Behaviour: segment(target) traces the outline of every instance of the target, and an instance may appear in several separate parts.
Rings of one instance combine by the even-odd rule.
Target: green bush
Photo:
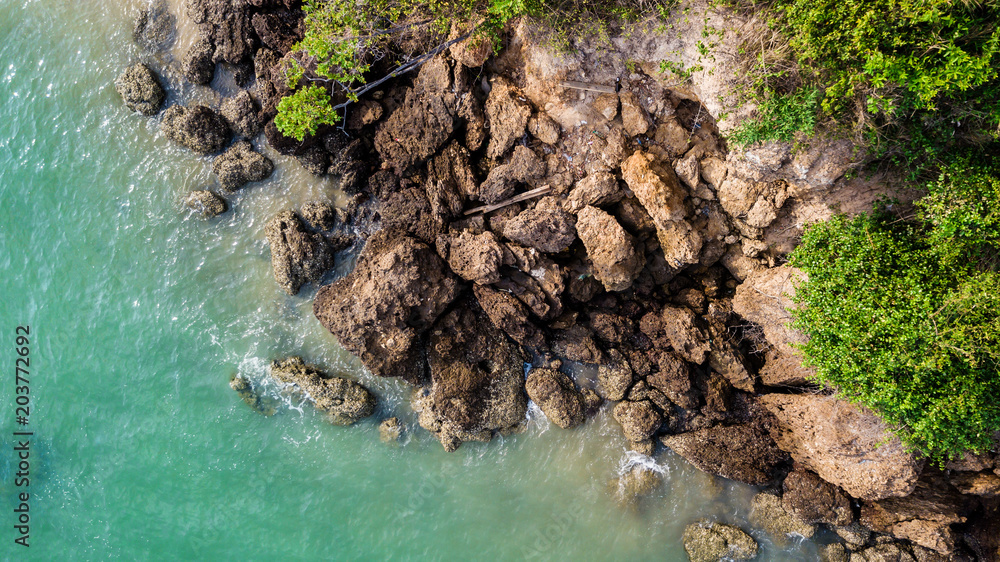
[[[743,146],[770,140],[791,141],[796,133],[800,132],[806,135],[811,135],[815,128],[820,96],[819,90],[814,88],[801,88],[794,92],[782,95],[772,90],[766,90],[760,98],[755,118],[746,121],[737,126],[728,139],[737,146]]]
[[[321,125],[332,125],[339,121],[339,116],[331,106],[330,97],[325,88],[317,85],[309,85],[299,89],[292,94],[281,99],[277,105],[278,112],[275,118],[275,126],[286,136],[302,141],[306,136],[315,134]]]
[[[993,434],[1000,429],[1000,281],[993,258],[998,250],[998,210],[1000,203],[999,175],[995,163],[977,169],[966,159],[946,168],[937,182],[930,184],[928,197],[919,203],[920,216],[906,221],[891,213],[889,204],[881,204],[871,213],[851,218],[840,216],[808,228],[790,261],[809,276],[796,293],[796,326],[810,336],[803,348],[807,362],[816,368],[818,381],[836,388],[842,396],[870,407],[896,428],[905,443],[941,463],[968,450],[979,451],[991,448]]]

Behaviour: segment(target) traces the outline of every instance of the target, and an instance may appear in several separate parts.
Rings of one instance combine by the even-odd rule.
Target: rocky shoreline
[[[822,549],[826,560],[997,560],[1000,556],[1000,469],[995,452],[936,468],[906,450],[876,416],[814,388],[793,347],[803,337],[788,327],[796,271],[782,264],[805,220],[814,220],[842,200],[860,206],[878,190],[842,178],[858,161],[843,142],[821,140],[794,153],[787,144],[731,152],[706,104],[708,90],[668,85],[654,72],[628,71],[622,53],[598,61],[591,52],[559,60],[539,45],[525,24],[513,29],[506,49],[497,55],[472,41],[461,42],[350,107],[344,126],[329,127],[302,142],[282,136],[273,123],[278,101],[289,92],[283,76],[303,27],[297,0],[187,0],[183,15],[155,5],[137,17],[135,38],[142,45],[163,45],[174,32],[173,18],[188,17],[200,34],[176,67],[193,85],[210,83],[217,64],[229,65],[243,89],[216,107],[171,105],[159,117],[164,136],[198,154],[211,155],[218,186],[194,191],[184,203],[207,218],[227,211],[226,195],[270,176],[275,166],[253,143],[264,142],[318,176],[335,176],[353,201],[345,210],[322,201],[278,213],[265,228],[276,282],[291,296],[307,285],[317,286],[313,313],[338,342],[377,376],[402,378],[414,386],[411,403],[422,428],[436,436],[446,450],[524,429],[529,398],[558,427],[570,431],[602,408],[609,408],[631,450],[651,456],[668,447],[702,471],[762,487],[752,517],[777,541],[829,528],[839,538]],[[305,393],[335,423],[348,425],[374,413],[375,396],[357,382],[325,375],[296,357],[273,362],[270,376]],[[745,532],[718,522],[693,522],[683,538],[691,560],[753,559],[758,546]],[[129,108],[148,116],[158,115],[166,98],[161,78],[139,62],[124,71],[115,86]],[[343,250],[363,245],[352,272],[321,287]],[[617,94],[565,88],[560,81],[584,78],[598,84],[618,84]],[[400,50],[419,51],[441,39],[429,33],[400,38]],[[658,477],[637,467],[623,484],[645,490]],[[261,410],[250,381],[234,378],[232,386],[249,405]],[[382,430],[384,440],[397,441],[402,426],[391,418]]]

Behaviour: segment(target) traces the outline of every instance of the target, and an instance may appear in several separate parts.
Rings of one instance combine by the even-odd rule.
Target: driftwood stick
[[[481,206],[465,211],[463,215],[467,216],[479,213],[488,213],[522,201],[530,199],[549,193],[552,189],[546,185],[520,194],[498,203],[494,204]]]
[[[565,88],[584,90],[607,93],[616,93],[617,91],[616,86],[607,86],[598,84],[594,84],[575,81],[563,81],[559,84]]]

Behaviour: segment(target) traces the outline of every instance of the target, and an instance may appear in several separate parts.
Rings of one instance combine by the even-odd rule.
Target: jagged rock
[[[502,77],[496,77],[493,81],[492,87],[485,105],[485,113],[486,123],[490,133],[490,139],[486,154],[488,158],[497,159],[504,155],[524,133],[529,119],[532,113],[531,106],[526,102],[524,97],[512,84]]]
[[[488,204],[498,203],[514,195],[518,184],[528,182],[542,176],[545,172],[545,164],[532,150],[524,146],[516,146],[507,164],[500,165],[491,170],[484,182],[469,195]]]
[[[297,215],[291,211],[286,210],[279,213],[269,221],[265,228],[265,233],[271,249],[272,267],[276,281],[289,295],[297,294],[301,286],[309,282],[318,282],[324,273],[332,267],[334,262],[333,253],[326,240],[321,234],[308,232]]]
[[[340,150],[333,153],[330,164],[326,173],[332,176],[339,177],[339,185],[342,190],[351,194],[358,193],[367,181],[369,168],[368,169],[369,152],[362,139],[354,139]]]
[[[592,388],[583,388],[581,391],[584,403],[586,416],[589,418],[597,414],[604,402],[603,398]]]
[[[801,469],[790,472],[783,483],[782,501],[785,508],[807,523],[823,523],[833,526],[845,526],[851,523],[853,519],[850,497],[840,488],[823,480],[813,472]]]
[[[257,13],[252,16],[251,23],[263,45],[279,53],[284,54],[292,50],[294,44],[302,39],[304,30],[302,24],[304,14],[303,10],[280,10],[269,13]]]
[[[994,467],[995,463],[995,454],[989,451],[980,454],[976,454],[970,451],[968,451],[960,458],[949,461],[945,466],[945,470],[967,472],[978,472],[988,470]]]
[[[270,375],[278,382],[297,386],[315,406],[319,410],[324,412],[331,423],[338,425],[350,425],[373,414],[376,403],[375,397],[368,389],[356,382],[342,377],[328,377],[314,367],[306,365],[300,357],[290,357],[283,360],[273,361],[270,366]]]
[[[665,306],[661,312],[662,326],[666,337],[674,351],[686,360],[695,364],[700,364],[704,363],[711,349],[708,339],[703,331],[695,322],[696,314],[688,308]]]
[[[321,176],[327,173],[330,164],[331,154],[323,147],[318,145],[314,145],[302,149],[301,151],[295,154],[295,157],[303,168],[315,176]]]
[[[676,115],[670,115],[662,120],[657,126],[654,134],[654,138],[657,143],[667,149],[671,156],[678,157],[686,153],[692,145],[691,140],[692,134],[677,122]]]
[[[618,350],[612,350],[608,352],[608,359],[600,364],[598,370],[598,382],[605,398],[609,400],[622,400],[626,395],[633,382],[633,372],[627,361]]]
[[[622,91],[619,95],[621,103],[621,110],[623,126],[630,137],[634,137],[645,134],[652,125],[652,121],[648,114],[639,101],[635,93],[628,91]]]
[[[712,157],[706,157],[701,162],[701,178],[717,190],[721,186],[727,175],[728,169],[724,161],[718,158]]]
[[[328,203],[320,202],[311,202],[304,204],[301,210],[301,217],[310,228],[319,231],[329,231],[333,229],[337,220],[337,213],[333,206]]]
[[[842,543],[830,543],[819,548],[820,562],[850,562],[850,553]]]
[[[135,63],[124,71],[115,81],[115,88],[124,100],[127,107],[144,115],[151,116],[157,114],[165,99],[165,93],[155,73],[142,63]]]
[[[442,232],[444,225],[440,219],[434,216],[432,208],[426,196],[425,190],[418,188],[409,188],[393,193],[383,202],[380,212],[382,219],[382,225],[385,230],[411,235],[428,244],[435,244],[438,236]]]
[[[432,384],[415,395],[414,410],[418,412],[420,425],[437,436],[446,450],[452,451],[464,441],[476,440],[489,441],[495,431],[509,432],[524,421],[527,408],[527,398],[525,394],[523,368],[525,357],[519,347],[508,340],[471,301],[465,301],[440,318],[429,333],[428,356]]]
[[[565,373],[545,368],[533,368],[529,374],[526,383],[526,388],[529,398],[536,403],[550,421],[563,429],[570,429],[579,425],[585,421],[586,410],[582,394],[577,388],[573,380]]]
[[[500,291],[481,285],[474,285],[473,290],[478,302],[494,325],[520,344],[530,348],[539,349],[545,345],[544,337],[538,327],[528,318],[529,310],[520,300],[506,292]]]
[[[459,284],[444,263],[430,247],[411,238],[381,231],[371,237],[362,252],[352,273],[319,290],[312,309],[324,327],[331,331],[345,349],[359,357],[369,370],[379,376],[399,376],[416,383],[424,377],[424,352],[420,338],[459,293]]]
[[[200,36],[188,49],[183,56],[181,61],[182,73],[185,78],[193,84],[203,85],[211,83],[215,70],[215,63],[213,59],[214,46],[208,36]]]
[[[213,161],[213,171],[218,178],[221,188],[226,192],[233,192],[241,188],[247,183],[261,181],[269,177],[274,172],[274,164],[267,158],[254,150],[252,145],[246,141],[238,141]]]
[[[208,190],[197,190],[191,192],[184,201],[184,204],[193,211],[206,218],[214,217],[227,211],[228,206],[224,198]]]
[[[217,62],[225,62],[236,65],[252,57],[255,43],[254,31],[251,25],[248,7],[245,2],[232,2],[225,0],[185,0],[188,15],[210,39],[215,48],[213,58]]]
[[[359,130],[378,121],[384,115],[384,107],[376,101],[372,100],[363,100],[350,107],[346,123],[346,127],[351,130]]]
[[[847,544],[850,550],[857,551],[869,543],[872,535],[872,531],[857,521],[854,521],[847,525],[833,528],[834,532]]]
[[[742,317],[761,326],[767,341],[774,346],[778,352],[790,357],[797,357],[796,345],[805,343],[805,335],[791,327],[792,316],[789,310],[794,307],[795,285],[796,279],[806,277],[802,271],[787,265],[775,268],[759,270],[749,275],[737,288],[733,300],[733,310]]]
[[[787,538],[793,536],[800,536],[806,538],[812,537],[816,530],[815,526],[804,522],[794,514],[786,510],[782,503],[781,498],[776,495],[768,493],[761,493],[754,497],[751,507],[750,519],[753,524],[761,528],[773,537],[777,545],[787,544]]]
[[[255,411],[267,417],[273,416],[277,411],[277,400],[262,396],[249,379],[238,374],[234,374],[230,380],[230,388],[237,392],[243,401]]]
[[[790,356],[771,348],[765,353],[765,363],[759,372],[761,383],[770,386],[801,386],[806,384],[815,373],[810,369],[802,365],[802,359],[798,356]]]
[[[640,441],[650,438],[659,428],[663,421],[662,416],[650,400],[635,401],[621,401],[613,408],[613,416],[620,425],[626,438],[630,441]]]
[[[690,562],[719,562],[723,560],[740,561],[749,561],[757,557],[759,549],[755,540],[749,535],[737,527],[703,520],[686,526],[682,540]]]
[[[572,212],[577,213],[586,206],[592,206],[599,207],[616,203],[624,197],[624,193],[619,186],[616,178],[610,173],[603,171],[595,171],[578,182],[567,198],[567,209]]]
[[[385,443],[397,443],[400,441],[403,431],[402,425],[397,417],[392,417],[384,420],[380,423],[379,428],[380,440]]]
[[[200,154],[207,155],[221,151],[229,141],[232,134],[227,123],[223,117],[208,107],[197,105],[186,107],[179,105],[173,105],[166,110],[162,118],[161,129],[168,138]]]
[[[649,385],[659,390],[674,403],[683,408],[690,409],[697,408],[699,404],[697,392],[691,381],[689,365],[677,354],[673,352],[666,351],[659,353],[657,364],[659,370],[645,377]]]
[[[674,168],[678,178],[685,183],[689,189],[693,191],[697,189],[699,181],[699,165],[696,156],[693,152],[689,152],[687,156],[677,161]]]
[[[492,44],[488,37],[481,35],[476,34],[464,40],[457,42],[449,47],[449,51],[452,58],[466,67],[473,68],[483,66],[493,52]],[[454,39],[460,36],[462,32],[458,29],[453,29],[454,36],[448,39]]]
[[[727,427],[719,426],[676,435],[661,437],[661,443],[701,470],[752,485],[765,485],[774,478],[779,466],[787,460],[787,455],[780,450],[768,434],[758,426],[741,424]]]
[[[247,139],[252,139],[262,130],[263,124],[259,117],[259,108],[247,90],[243,90],[237,95],[223,100],[220,107],[220,113],[226,120],[233,131]]]
[[[544,143],[551,145],[555,145],[559,140],[561,131],[559,124],[554,121],[547,113],[540,112],[533,115],[528,122],[527,127],[530,134]]]
[[[578,324],[564,330],[558,330],[553,334],[552,351],[559,357],[573,361],[591,364],[600,364],[603,359],[603,354],[592,337],[590,330]]]
[[[579,212],[576,223],[576,230],[596,271],[595,275],[608,291],[622,291],[628,289],[639,274],[645,264],[645,256],[635,250],[635,241],[619,224],[612,216],[597,208],[588,206]]]
[[[593,103],[591,104],[591,108],[601,115],[607,120],[612,120],[618,115],[619,99],[618,94],[610,93],[605,93],[597,96]]]
[[[483,105],[476,96],[469,95],[464,98],[459,106],[458,113],[459,118],[465,121],[465,127],[464,144],[467,149],[471,151],[478,151],[486,140],[486,123]]]
[[[1000,496],[1000,475],[992,473],[967,473],[956,473],[951,478],[951,482],[962,494],[990,497],[995,497]]]
[[[401,173],[408,168],[433,156],[448,140],[455,130],[457,111],[454,94],[438,88],[445,82],[451,83],[446,76],[447,67],[436,57],[422,67],[413,88],[407,91],[403,102],[378,127],[375,137],[375,148],[386,165]]]
[[[503,234],[508,239],[523,245],[532,247],[547,253],[558,253],[567,249],[576,240],[575,217],[561,208],[557,200],[553,198],[544,198],[534,208],[523,211],[514,218],[506,223]]]
[[[482,285],[488,285],[500,280],[500,269],[504,261],[504,251],[495,235],[489,231],[477,234],[464,230],[457,236],[451,236],[439,235],[437,245],[438,253],[444,257],[453,271],[464,279]]]
[[[913,555],[899,543],[888,543],[874,546],[851,554],[850,561],[853,562],[917,562]]]
[[[657,162],[654,154],[637,151],[621,165],[623,178],[646,210],[655,225],[661,248],[668,264],[674,267],[698,263],[703,242],[702,236],[685,218],[687,214],[685,199],[687,192],[681,185],[673,170]]]
[[[778,423],[770,430],[775,441],[782,450],[788,451],[796,462],[819,475],[823,479],[840,487],[853,497],[872,500],[909,495],[913,491],[923,465],[913,454],[906,451],[898,438],[891,434],[883,421],[870,411],[832,397],[812,395],[787,395],[769,394],[761,398],[762,405],[776,417]]]
[[[752,228],[759,229],[767,227],[777,218],[777,214],[788,197],[787,185],[784,181],[768,182],[753,182],[731,175],[718,187],[717,195],[724,210],[735,220],[743,223]]]
[[[862,505],[860,522],[874,531],[888,533],[900,539],[904,539],[946,555],[953,552],[958,536],[950,525],[966,522],[966,501],[946,484],[935,479],[921,479],[911,494],[904,497],[892,497],[873,502],[867,502]]]
[[[628,449],[643,455],[651,457],[655,452],[655,443],[652,438],[640,441],[630,441],[628,445]]]

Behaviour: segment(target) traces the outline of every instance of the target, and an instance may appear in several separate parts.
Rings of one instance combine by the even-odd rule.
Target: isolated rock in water
[[[567,374],[547,368],[535,368],[530,372],[526,382],[526,388],[529,398],[536,403],[550,421],[564,429],[569,429],[584,423],[586,411],[582,394],[576,387],[574,382]]]
[[[531,106],[516,88],[505,79],[498,76],[493,80],[492,87],[485,105],[486,122],[490,133],[490,139],[486,155],[489,159],[497,159],[504,155],[524,133],[529,119],[532,113]]]
[[[255,388],[249,379],[238,374],[234,374],[230,380],[230,388],[237,392],[243,401],[254,410],[263,415],[269,417],[274,415],[277,411],[278,400],[263,396]]]
[[[750,520],[755,525],[763,529],[770,534],[778,545],[787,544],[787,537],[798,536],[809,538],[815,533],[815,526],[804,522],[792,513],[786,510],[782,504],[782,500],[776,495],[768,493],[761,493],[754,497],[751,508]]]
[[[206,36],[201,36],[190,46],[183,56],[181,63],[182,73],[187,80],[194,84],[203,85],[209,84],[213,77],[215,70],[215,63],[213,59],[214,47],[210,39]]]
[[[336,336],[342,347],[359,357],[368,369],[378,376],[401,377],[412,382],[420,382],[425,376],[424,350],[420,337],[457,296],[460,289],[458,281],[438,255],[428,246],[407,236],[398,236],[380,230],[369,239],[352,273],[330,285],[322,287],[316,296],[313,311],[323,326]]]
[[[466,440],[489,441],[495,431],[510,432],[524,421],[527,408],[523,369],[525,357],[519,346],[507,339],[471,301],[466,300],[441,317],[428,334],[427,361],[431,371],[431,385],[417,396],[413,407],[419,414],[419,424],[436,435],[446,450],[452,451]]]
[[[789,473],[783,483],[782,501],[785,508],[807,523],[823,523],[834,526],[845,526],[851,523],[853,516],[850,497],[838,487],[821,479],[818,475],[810,471],[800,469]]]
[[[623,178],[654,222],[661,248],[668,264],[675,268],[699,262],[703,239],[701,234],[686,221],[687,209],[685,202],[687,191],[680,183],[673,170],[659,163],[653,154],[637,151],[633,155],[623,162],[621,166]]]
[[[622,291],[628,289],[639,274],[645,264],[645,256],[635,250],[635,241],[612,216],[597,208],[588,206],[579,212],[576,224],[577,232],[596,270],[596,276],[608,291]]]
[[[769,394],[762,397],[761,402],[779,421],[770,431],[778,446],[791,454],[795,461],[827,481],[840,487],[853,497],[874,500],[908,495],[913,491],[924,463],[906,451],[898,438],[891,434],[884,422],[870,411],[836,398],[806,394],[800,395]]]
[[[326,240],[321,234],[308,232],[297,215],[291,211],[286,210],[279,213],[265,226],[265,234],[270,245],[272,266],[276,282],[290,295],[296,295],[303,284],[310,282],[318,282],[324,273],[334,265],[334,256]]]
[[[402,435],[403,429],[399,419],[396,416],[382,421],[379,426],[379,432],[381,441],[387,443],[398,443]]]
[[[143,49],[149,51],[168,48],[174,43],[176,19],[169,11],[166,0],[150,2],[148,6],[140,10],[133,23],[133,40]]]
[[[238,141],[213,161],[213,172],[217,175],[221,188],[227,192],[234,192],[250,182],[262,181],[273,173],[274,165],[269,159],[254,150],[252,145],[246,141]]]
[[[165,99],[165,93],[155,73],[142,63],[136,63],[125,70],[117,79],[115,83],[116,89],[123,99],[127,107],[132,110],[148,116],[155,115],[159,110]]]
[[[723,560],[746,561],[756,558],[758,551],[758,545],[752,537],[737,527],[703,520],[687,526],[683,536],[684,547],[691,562],[719,562]]]
[[[207,155],[221,151],[230,140],[232,133],[223,117],[208,107],[197,105],[186,107],[179,105],[173,105],[165,111],[161,125],[162,130],[168,138],[200,154]]]
[[[768,434],[760,428],[752,425],[735,425],[727,427],[719,426],[676,435],[662,437],[661,442],[699,469],[703,471],[753,485],[766,485],[774,478],[779,466],[787,460],[787,455],[780,450]]]
[[[576,240],[575,217],[561,208],[556,201],[548,204],[545,198],[534,208],[523,211],[504,225],[504,236],[513,241],[539,250],[548,253],[558,253],[567,249]]]
[[[243,90],[235,96],[223,100],[220,107],[220,112],[235,132],[246,139],[252,139],[262,130],[263,124],[259,117],[259,108],[247,90]]]
[[[967,511],[970,507],[968,500],[951,488],[941,479],[931,477],[927,479],[921,479],[912,493],[905,497],[888,498],[862,505],[860,520],[862,524],[877,532],[888,533],[900,539],[904,539],[946,555],[954,551],[959,535],[952,529],[952,525],[966,522]]]
[[[630,441],[641,441],[649,438],[658,430],[662,423],[662,416],[649,400],[634,401],[623,401],[618,403],[613,410],[613,416],[620,425],[626,438]]]
[[[272,361],[270,368],[270,376],[280,383],[294,385],[303,391],[318,410],[325,412],[330,422],[339,425],[350,425],[373,414],[376,403],[375,396],[361,384],[345,378],[335,377],[330,378],[315,368],[307,365],[298,357],[290,357],[283,360]]]
[[[185,206],[206,218],[210,218],[226,212],[228,206],[224,198],[208,190],[197,190],[191,192],[184,201]]]
[[[464,279],[483,285],[495,283],[500,280],[500,272],[504,259],[504,251],[494,233],[488,231],[478,234],[465,230],[457,236],[448,236],[442,235],[438,237],[438,253],[446,257],[449,265],[454,272]]]
[[[618,478],[612,480],[615,498],[621,506],[632,506],[642,498],[651,494],[662,485],[663,477],[659,472],[636,463]]]

